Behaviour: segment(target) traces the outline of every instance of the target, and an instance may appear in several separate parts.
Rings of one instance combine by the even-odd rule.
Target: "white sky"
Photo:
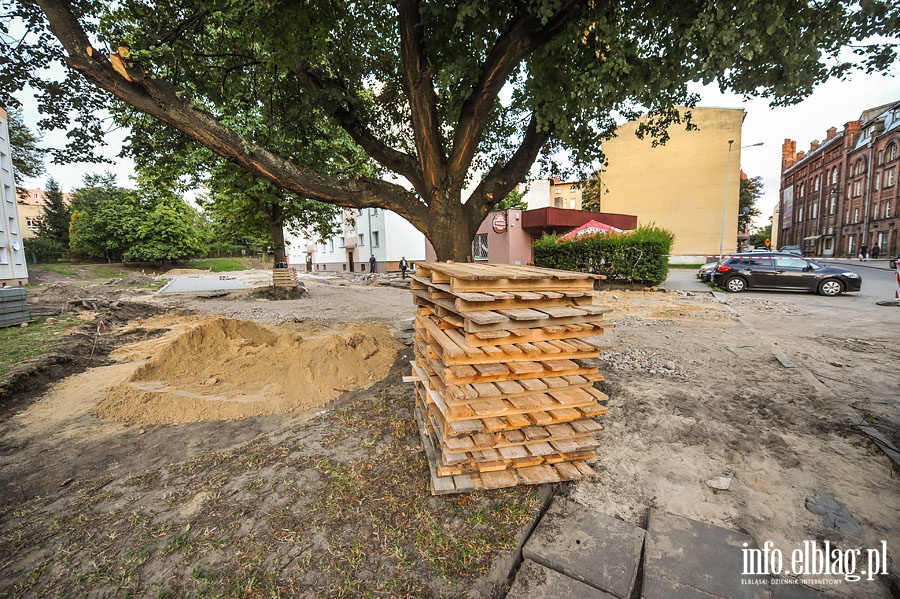
[[[763,146],[744,149],[741,154],[742,169],[751,177],[762,176],[764,193],[758,204],[763,213],[756,224],[765,224],[778,200],[782,143],[786,137],[797,141],[798,150],[808,150],[810,142],[815,139],[824,140],[826,130],[832,126],[842,130],[844,123],[858,118],[861,112],[869,108],[900,100],[900,65],[894,65],[891,74],[870,75],[858,72],[843,80],[832,80],[817,88],[811,96],[797,105],[781,108],[769,107],[767,101],[759,99],[744,100],[735,94],[721,94],[715,86],[697,87],[693,90],[701,94],[700,106],[709,107],[744,108],[747,114],[743,126],[743,146],[763,142]],[[113,164],[90,164],[80,163],[64,165],[47,164],[47,172],[39,179],[20,182],[26,187],[44,187],[47,176],[53,176],[67,192],[79,187],[85,173],[115,172],[121,186],[132,187],[133,164],[131,160],[117,157],[125,135],[124,131],[115,131],[107,135],[108,144],[100,153],[113,160]],[[24,101],[23,114],[26,124],[35,132],[38,118],[33,102]],[[43,145],[48,147],[65,144],[65,134],[61,132],[43,133]],[[722,139],[722,151],[727,152],[727,140]]]

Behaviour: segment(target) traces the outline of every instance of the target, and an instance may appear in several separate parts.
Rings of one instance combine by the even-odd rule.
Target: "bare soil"
[[[534,487],[436,498],[429,495],[427,469],[413,419],[410,386],[402,382],[412,353],[390,335],[414,314],[409,291],[390,285],[310,282],[308,298],[275,300],[244,293],[212,299],[154,296],[142,291],[58,279],[28,292],[38,308],[77,311],[85,320],[65,348],[18,369],[2,398],[0,434],[0,594],[5,596],[158,595],[173,596],[501,596],[516,545],[542,508],[542,498]],[[892,557],[900,548],[900,480],[890,461],[856,426],[868,423],[900,443],[898,321],[833,307],[825,318],[795,294],[747,297],[617,290],[602,294],[615,322],[601,386],[610,398],[593,479],[554,487],[555,492],[642,526],[651,507],[737,529],[789,552],[806,539],[828,539],[842,547],[874,547],[885,539]],[[806,508],[807,498],[831,496],[846,507],[859,527],[837,530]],[[883,582],[829,586],[829,594],[845,597],[890,597]],[[707,482],[715,477],[731,477],[728,490],[713,489]],[[789,356],[799,367],[785,369],[774,354]]]

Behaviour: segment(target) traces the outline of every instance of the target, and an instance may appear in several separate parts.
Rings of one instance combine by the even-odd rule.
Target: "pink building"
[[[637,216],[622,214],[604,213],[548,207],[531,210],[512,209],[491,212],[479,228],[472,245],[472,256],[474,261],[498,264],[528,264],[533,261],[532,244],[545,233],[565,234],[592,220],[625,230],[637,228]],[[426,241],[426,260],[436,260],[436,255],[430,243]]]

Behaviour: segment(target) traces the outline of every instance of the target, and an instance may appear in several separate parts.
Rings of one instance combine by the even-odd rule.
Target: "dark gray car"
[[[749,289],[777,289],[809,291],[832,297],[844,292],[853,292],[861,290],[861,276],[843,267],[825,266],[807,258],[777,253],[746,253],[735,255],[722,261],[716,268],[712,278],[715,284],[731,292],[739,292]]]

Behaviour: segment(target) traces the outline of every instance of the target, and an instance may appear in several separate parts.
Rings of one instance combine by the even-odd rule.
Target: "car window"
[[[802,269],[806,267],[808,263],[805,260],[797,258],[775,257],[774,262],[776,267],[785,268],[795,268]]]
[[[771,266],[772,264],[771,258],[767,257],[747,256],[739,259],[739,264],[743,265],[764,266]]]

